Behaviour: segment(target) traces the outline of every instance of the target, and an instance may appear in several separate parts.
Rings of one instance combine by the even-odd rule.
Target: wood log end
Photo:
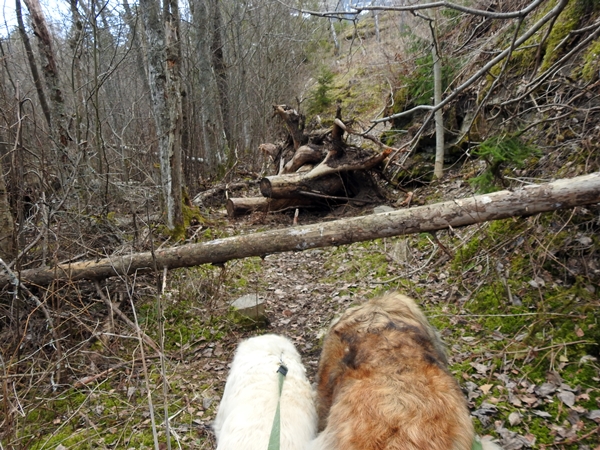
[[[259,186],[261,194],[265,197],[270,198],[272,195],[272,186],[270,181],[268,177],[265,177],[261,179]]]
[[[229,198],[226,203],[226,207],[227,213],[229,218],[234,218],[235,216],[235,207],[233,201]]]

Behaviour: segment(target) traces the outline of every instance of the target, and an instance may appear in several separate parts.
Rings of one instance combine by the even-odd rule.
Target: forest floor
[[[208,265],[169,272],[160,293],[163,276],[108,280],[102,288],[114,302],[109,311],[97,292],[83,292],[85,283],[64,295],[71,303],[65,307],[62,350],[65,362],[61,384],[36,360],[28,370],[13,368],[5,388],[21,386],[31,375],[29,387],[16,393],[10,432],[3,435],[4,448],[51,449],[151,449],[156,435],[161,449],[167,448],[164,419],[168,410],[171,448],[212,449],[215,443],[211,428],[236,346],[243,339],[257,334],[276,333],[289,337],[300,351],[310,379],[314,380],[322,339],[332,319],[351,305],[393,289],[414,297],[440,332],[448,350],[451,371],[462,386],[479,434],[494,436],[506,450],[533,448],[599,450],[600,435],[600,365],[598,361],[600,266],[597,241],[598,206],[491,222],[443,232],[394,237],[341,246],[231,261],[222,266]],[[190,232],[202,240],[292,226],[293,212],[271,215],[257,214],[230,223],[221,211],[210,212],[209,222]],[[414,203],[431,203],[473,194],[470,186],[457,172],[440,181],[414,189]],[[265,299],[268,325],[249,328],[232,317],[227,304],[246,293]],[[324,214],[300,213],[298,225],[372,213],[373,209],[341,209]],[[163,350],[164,359],[148,344],[142,359],[139,335],[118,318],[116,308],[137,321],[141,329]],[[85,340],[77,336],[83,326],[92,331]],[[21,348],[27,351],[27,336]],[[42,333],[43,320],[37,326]]]
[[[537,271],[538,260],[528,257],[530,238],[545,220],[539,216],[528,219],[512,219],[464,228],[451,233],[428,234],[390,238],[338,247],[272,255],[234,263],[225,276],[234,284],[222,294],[232,300],[243,294],[253,293],[266,300],[267,327],[251,330],[230,322],[220,341],[203,340],[187,364],[192,378],[189,395],[216,401],[207,409],[192,406],[198,416],[192,422],[206,439],[201,448],[210,448],[213,442],[210,427],[227,374],[227,366],[240,339],[260,333],[277,333],[290,337],[301,353],[311,381],[316,371],[322,337],[332,319],[350,306],[387,291],[398,290],[414,297],[440,331],[448,349],[452,371],[462,386],[479,432],[492,435],[507,449],[534,448],[566,448],[597,449],[600,436],[600,366],[597,359],[597,319],[593,317],[600,306],[594,281],[580,287],[590,295],[575,295],[570,287],[557,297],[565,305],[530,300],[530,296],[542,298],[541,290],[553,291],[564,282],[544,270]],[[459,178],[450,177],[445,181],[415,190],[415,198],[423,201],[425,197],[441,200],[469,194],[470,187]],[[268,226],[291,226],[292,214],[272,217]],[[545,216],[568,227],[571,213],[553,213]],[[237,222],[236,227],[255,229],[258,217]],[[306,221],[325,220],[347,215],[347,210],[325,217],[306,216]],[[473,241],[486,245],[469,255],[461,253]],[[208,316],[226,314],[217,306],[212,312],[202,311]],[[510,273],[527,258],[530,267]],[[372,213],[371,209],[350,212],[356,214]],[[585,235],[574,238],[586,243]],[[566,321],[569,330],[560,333]]]

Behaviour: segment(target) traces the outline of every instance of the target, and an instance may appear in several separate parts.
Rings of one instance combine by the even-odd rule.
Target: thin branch
[[[57,366],[57,383],[60,383],[61,371],[62,351],[59,338],[55,328],[53,320],[49,312],[44,303],[36,296],[22,283],[18,277],[4,261],[1,257],[0,259],[0,264],[6,271],[11,282],[15,289],[15,295],[20,290],[25,293],[30,300],[42,311],[45,317],[53,339],[52,343],[56,349],[58,359]]]
[[[144,342],[155,350],[159,354],[161,354],[159,347],[147,334],[140,329],[138,325],[129,319],[104,293],[98,281],[95,281],[96,292],[106,305],[108,306],[109,310],[115,313],[131,328],[139,335],[141,335]]]
[[[165,428],[165,432],[167,444],[167,450],[171,450],[171,441],[170,437],[171,433],[169,414],[169,408],[168,397],[169,387],[166,372],[166,368],[164,356],[165,330],[165,326],[164,326],[166,319],[164,315],[164,309],[165,293],[167,281],[167,275],[168,271],[167,267],[164,266],[161,289],[157,296],[158,316],[159,324],[159,341],[161,350],[160,365],[161,374],[163,381],[163,400]]]
[[[529,83],[528,88],[520,97],[509,100],[501,104],[501,106],[509,105],[517,102],[529,95],[534,91],[548,78],[553,75],[564,66],[564,62],[581,50],[597,37],[600,33],[600,20],[594,23],[595,31],[591,33],[570,51],[557,61],[547,70],[541,75]]]
[[[512,52],[514,47],[521,45],[525,42],[543,26],[556,15],[559,14],[569,1],[567,0],[560,0],[558,4],[547,14],[535,24],[525,33],[510,46],[486,64],[466,81],[455,89],[450,95],[439,104],[434,106],[428,105],[420,105],[412,109],[379,119],[372,120],[371,123],[379,123],[389,121],[393,119],[413,114],[418,111],[423,111],[434,112],[442,108],[456,98],[461,93],[469,87],[476,81],[484,75],[499,62]]]
[[[351,7],[359,13],[363,11],[373,11],[377,10],[388,11],[415,11],[419,10],[444,8],[451,9],[473,15],[497,19],[508,19],[524,17],[539,6],[544,0],[536,0],[525,8],[517,11],[503,13],[472,8],[445,1],[402,6],[373,6],[357,7],[353,6]]]
[[[402,6],[368,6],[362,7],[351,5],[352,11],[340,11],[338,10],[321,12],[294,7],[279,0],[277,1],[288,8],[301,14],[306,14],[317,17],[333,18],[337,18],[341,20],[354,20],[362,11],[407,11],[414,12],[420,10],[443,8],[451,9],[466,13],[473,15],[499,19],[511,19],[525,16],[538,7],[545,0],[537,0],[533,2],[525,8],[521,10],[503,13],[472,8],[445,1]]]
[[[518,33],[523,22],[523,18],[520,18],[517,25],[513,38],[509,47],[509,52],[502,67],[500,72],[496,78],[495,78],[483,99],[479,104],[475,112],[472,117],[468,127],[466,128],[464,133],[455,141],[460,143],[466,134],[470,132],[471,128],[477,117],[487,102],[499,81],[508,68],[508,64],[510,60],[516,44]]]

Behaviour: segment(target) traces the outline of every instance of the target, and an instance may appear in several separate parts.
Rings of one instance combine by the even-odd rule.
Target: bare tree
[[[437,36],[438,24],[437,11],[434,11],[434,20],[429,22],[431,28],[432,44],[431,42],[433,66],[434,92],[434,105],[442,102],[442,64],[440,50],[440,43]],[[444,126],[443,114],[442,109],[437,109],[434,114],[436,143],[436,149],[434,169],[434,178],[443,178],[443,171],[445,151]]]
[[[161,182],[167,216],[167,226],[172,229],[183,224],[181,193],[181,107],[179,70],[180,62],[178,50],[179,42],[179,14],[176,2],[164,2],[162,14],[159,0],[141,0],[140,5],[144,22],[147,42],[147,58],[149,82],[151,90],[152,104],[158,140],[158,149],[160,164]]]
[[[202,144],[204,150],[204,157],[209,167],[213,168],[221,165],[225,162],[227,142],[224,123],[224,115],[221,101],[222,97],[219,93],[217,77],[213,64],[212,52],[214,39],[212,36],[214,32],[221,33],[220,29],[215,27],[215,22],[209,19],[215,15],[212,10],[219,7],[217,2],[196,1],[191,3],[192,13],[195,29],[194,37],[196,42],[195,51],[198,62],[197,67],[197,87],[200,91],[199,115]]]

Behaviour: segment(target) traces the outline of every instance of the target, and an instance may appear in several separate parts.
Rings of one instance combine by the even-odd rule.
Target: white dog
[[[240,343],[236,351],[215,421],[213,426],[217,440],[217,450],[264,450],[268,448],[269,440],[278,403],[280,401],[280,450],[303,450],[316,435],[317,419],[313,393],[298,352],[290,340],[282,336],[269,334],[251,338]],[[282,362],[288,370],[284,380],[280,397],[278,371]]]

